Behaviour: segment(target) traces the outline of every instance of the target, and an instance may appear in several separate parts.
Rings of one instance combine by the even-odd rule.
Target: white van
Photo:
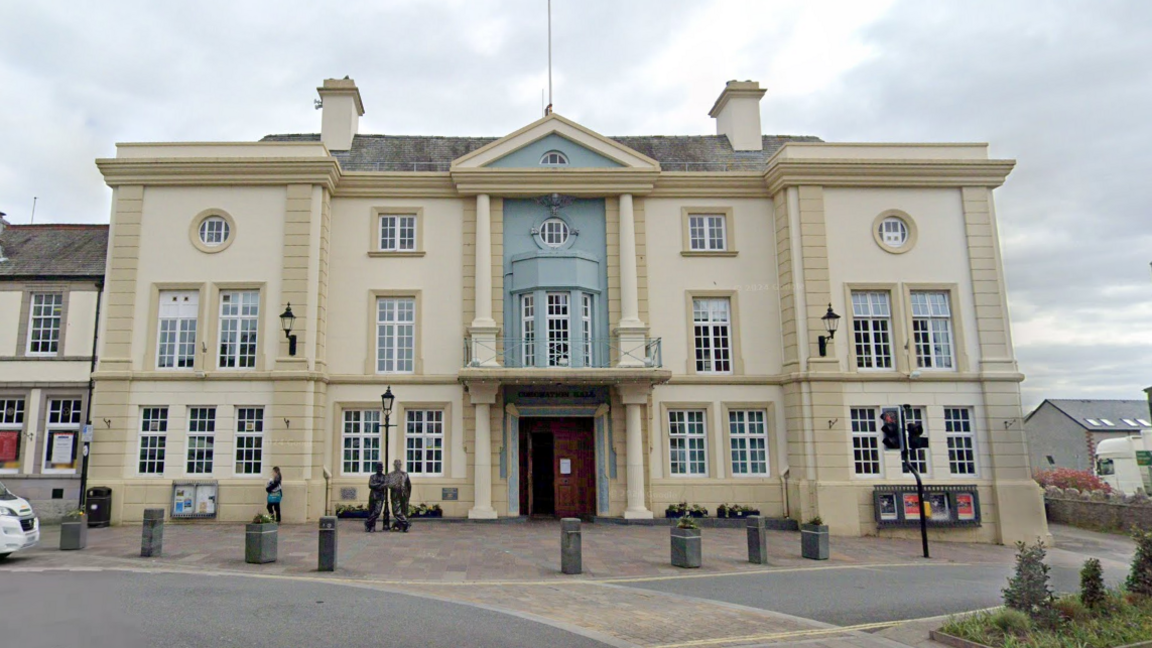
[[[11,553],[36,545],[40,537],[39,521],[28,502],[8,491],[4,485],[0,482],[0,559],[6,558]]]
[[[1138,466],[1136,452],[1147,449],[1152,450],[1151,435],[1142,434],[1122,438],[1108,439],[1099,442],[1096,447],[1096,474],[1106,483],[1116,490],[1126,494],[1135,494],[1141,488],[1146,492],[1152,492],[1152,475],[1147,467]]]

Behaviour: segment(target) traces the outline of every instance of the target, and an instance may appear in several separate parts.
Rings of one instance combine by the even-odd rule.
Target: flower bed
[[[978,613],[964,618],[952,620],[935,633],[933,639],[955,646],[964,645],[947,639],[956,638],[977,644],[994,648],[1114,648],[1152,640],[1152,601],[1142,597],[1128,597],[1113,591],[1097,611],[1085,607],[1075,595],[1055,599],[1053,606],[1060,616],[1050,628],[1039,624],[1020,612],[1010,609]]]

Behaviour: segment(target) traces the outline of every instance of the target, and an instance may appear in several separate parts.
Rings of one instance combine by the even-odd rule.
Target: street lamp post
[[[827,343],[833,339],[841,317],[833,311],[831,303],[829,305],[826,314],[821,318],[829,335],[825,336],[818,336],[819,354],[821,357],[825,357],[827,352]]]
[[[393,407],[395,398],[391,391],[390,385],[388,386],[385,393],[381,395],[384,436],[383,440],[384,448],[384,465],[385,473],[389,472],[389,441],[390,417]],[[385,521],[384,530],[387,530],[390,517],[390,495],[389,490],[385,488],[384,514],[383,516]]]

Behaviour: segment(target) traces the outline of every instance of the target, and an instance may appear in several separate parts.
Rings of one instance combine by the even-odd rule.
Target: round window
[[[889,216],[880,222],[878,233],[881,241],[886,245],[893,248],[901,248],[908,242],[909,232],[907,225],[902,218],[894,216]]]
[[[199,237],[201,242],[208,247],[216,247],[221,245],[227,241],[230,233],[230,228],[227,221],[223,218],[219,216],[212,216],[202,221],[199,228]]]
[[[556,248],[560,247],[566,243],[570,234],[569,228],[565,222],[557,217],[544,221],[540,229],[540,237],[542,242],[549,247]]]

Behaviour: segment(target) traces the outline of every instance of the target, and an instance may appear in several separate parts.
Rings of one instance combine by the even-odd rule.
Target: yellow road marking
[[[744,643],[768,641],[782,639],[831,635],[886,628],[905,623],[905,621],[890,621],[832,628],[824,628],[755,635],[747,635],[697,640],[649,647],[650,648],[685,648],[699,646],[706,646],[730,643]]]

